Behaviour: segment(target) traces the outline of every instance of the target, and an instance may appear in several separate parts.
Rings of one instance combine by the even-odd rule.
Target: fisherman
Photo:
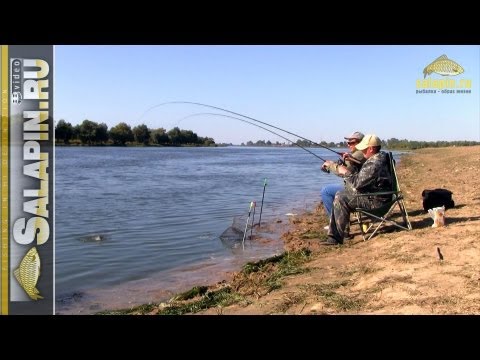
[[[364,137],[363,133],[357,131],[345,137],[350,153],[343,153],[342,157],[345,165],[340,164],[329,160],[325,161],[322,168],[331,172],[338,176],[344,178],[340,171],[346,170],[351,174],[357,173],[360,169],[362,165],[366,160],[362,151],[356,149],[355,147]],[[321,196],[324,207],[328,217],[330,218],[335,194],[339,191],[344,190],[344,183],[329,184],[321,188]],[[328,225],[323,229],[328,230]]]
[[[392,197],[388,196],[357,197],[356,194],[369,193],[373,193],[391,190],[392,182],[392,174],[390,173],[389,160],[387,154],[381,151],[381,141],[376,135],[373,134],[364,136],[363,140],[356,146],[356,149],[362,151],[366,160],[358,173],[352,173],[345,167],[339,167],[338,171],[340,175],[344,175],[345,185],[345,190],[337,192],[333,204],[333,209],[330,219],[328,234],[328,239],[322,244],[329,245],[343,244],[345,234],[345,230],[350,220],[350,214],[354,211],[355,207],[360,207],[368,209],[376,208],[389,201]]]

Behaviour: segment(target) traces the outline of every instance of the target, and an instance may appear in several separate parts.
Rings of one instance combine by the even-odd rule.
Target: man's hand
[[[357,159],[354,157],[353,157],[351,153],[343,153],[342,156],[344,161],[347,160],[354,163],[359,164],[361,164],[361,162]]]
[[[328,173],[330,172],[329,168],[330,166],[333,162],[329,160],[325,161],[321,168],[321,170]]]
[[[341,175],[346,175],[348,171],[346,167],[342,165],[339,165],[336,170],[337,170],[338,174]]]

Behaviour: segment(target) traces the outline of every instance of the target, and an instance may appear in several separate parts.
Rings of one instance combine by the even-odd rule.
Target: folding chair
[[[372,196],[391,196],[391,200],[385,203],[380,207],[371,209],[367,209],[360,207],[356,207],[354,211],[363,237],[364,241],[371,239],[383,225],[387,223],[395,226],[401,229],[407,230],[411,230],[412,228],[404,203],[404,198],[399,185],[395,167],[395,160],[394,160],[391,152],[387,153],[392,181],[392,191],[387,191],[374,193],[358,194],[357,197]],[[391,218],[395,216],[394,211],[398,204],[399,211],[403,221],[403,225]]]

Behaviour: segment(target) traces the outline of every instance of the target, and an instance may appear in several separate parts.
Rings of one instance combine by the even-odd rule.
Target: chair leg
[[[385,222],[386,221],[380,221],[379,223],[373,232],[368,236],[367,240],[370,240],[377,232],[380,228]],[[369,226],[371,227],[374,225]]]
[[[404,199],[402,199],[398,201],[398,202],[403,219],[404,223],[404,225],[409,229],[407,230],[412,230],[412,228],[411,224],[409,220],[408,214],[405,207],[403,200]]]
[[[362,218],[362,214],[359,212],[355,212],[355,215],[358,221],[358,222],[363,239],[365,241],[367,240],[366,235],[366,234],[370,228],[369,226],[367,229],[367,225],[363,223]]]

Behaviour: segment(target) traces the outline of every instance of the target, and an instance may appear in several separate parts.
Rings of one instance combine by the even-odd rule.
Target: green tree
[[[72,139],[74,133],[73,126],[69,123],[62,119],[58,121],[58,122],[55,129],[55,139],[59,140],[64,142],[64,144],[68,144],[70,139]]]
[[[168,133],[167,133],[171,143],[174,145],[179,145],[183,143],[183,139],[181,131],[178,127],[174,127],[174,128],[168,131]]]
[[[203,145],[208,146],[215,145],[215,142],[213,138],[206,137],[204,138],[203,139]]]
[[[114,144],[119,145],[124,145],[128,141],[132,141],[134,140],[134,136],[130,126],[127,124],[123,122],[122,122],[110,129],[109,135]]]
[[[85,119],[80,125],[79,132],[79,137],[82,143],[82,144],[86,144],[90,145],[95,142],[96,138],[96,132],[98,125],[98,123]]]
[[[132,133],[133,131],[134,138],[136,142],[145,144],[146,145],[148,144],[150,140],[150,136],[151,132],[145,124],[141,124],[133,128]]]
[[[165,145],[169,144],[169,138],[164,128],[157,128],[159,129],[152,130],[151,133],[151,137],[154,143],[161,145]]]
[[[182,142],[184,144],[197,144],[198,142],[198,138],[197,134],[190,130],[181,130]]]
[[[101,123],[98,125],[97,126],[95,134],[95,141],[100,143],[104,143],[108,141],[109,138],[108,133],[108,127],[105,123]]]

